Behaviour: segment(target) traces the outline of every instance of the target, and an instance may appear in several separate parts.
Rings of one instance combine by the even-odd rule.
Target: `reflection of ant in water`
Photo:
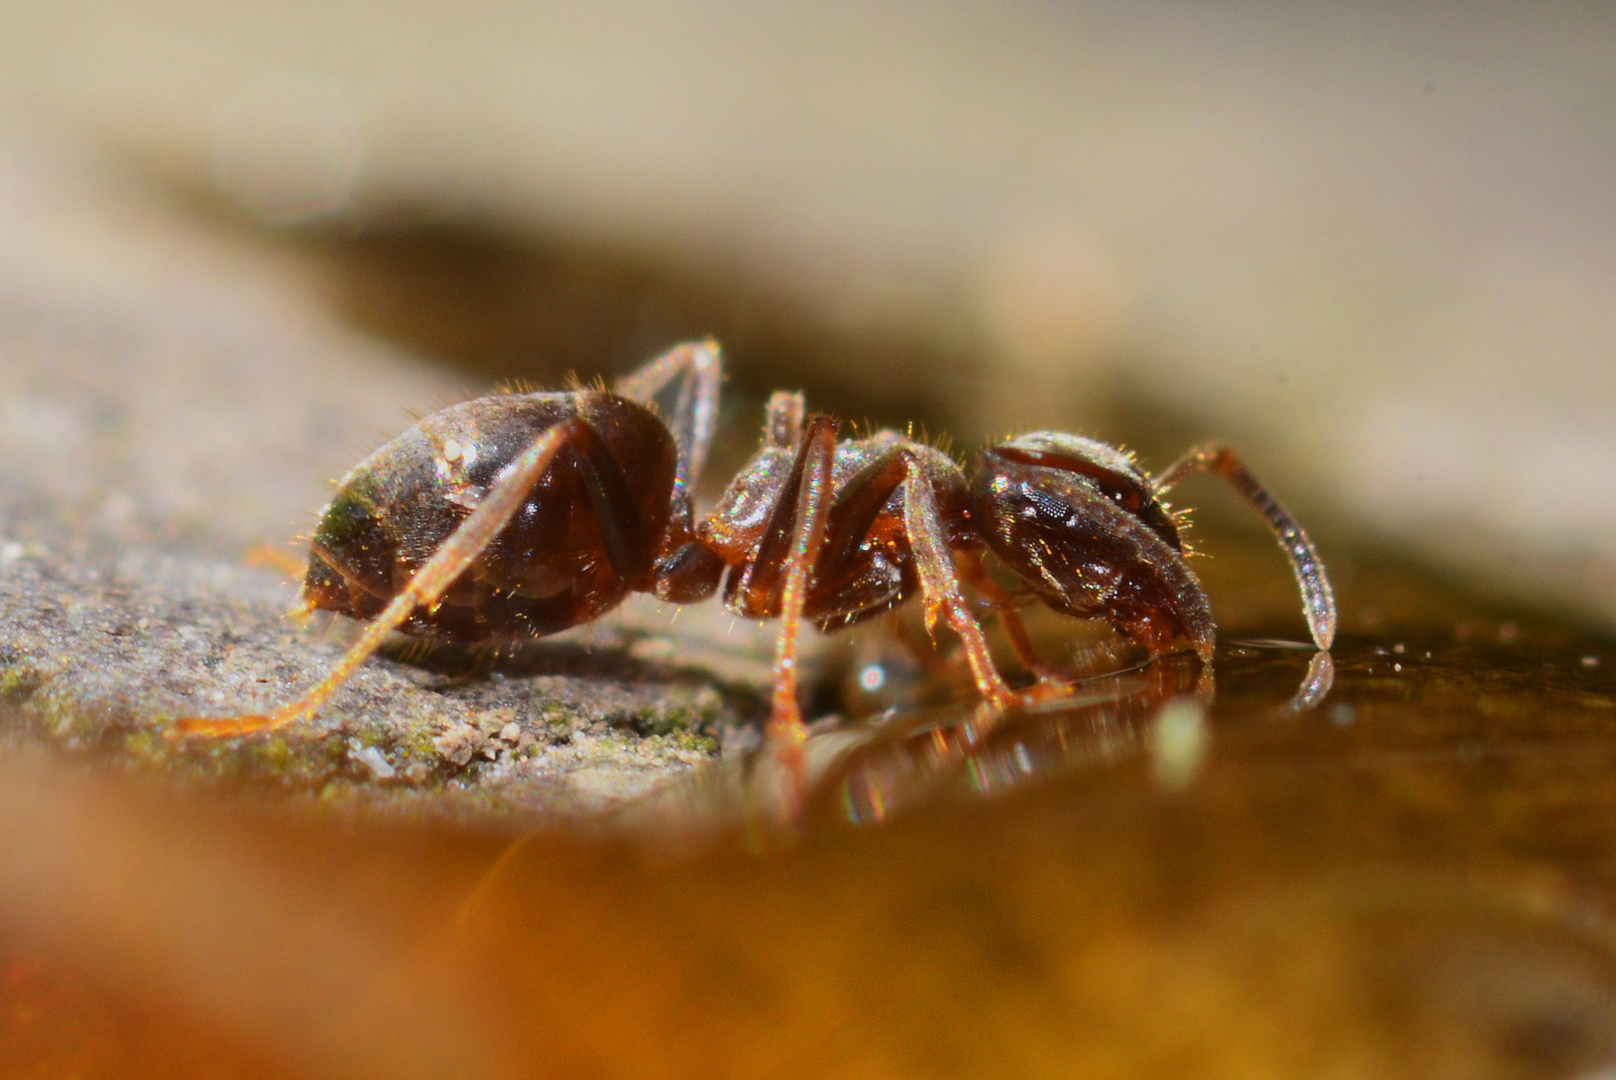
[[[1148,754],[1158,784],[1172,791],[1192,779],[1201,763],[1214,687],[1210,669],[1181,654],[1148,664],[1067,681],[1061,698],[1024,711],[1016,723],[986,730],[953,707],[922,707],[897,710],[881,725],[850,725],[817,735],[810,743],[812,789],[822,795],[817,810],[856,824],[880,823],[945,791],[988,797],[1098,766],[1108,766]],[[1254,711],[1258,717],[1290,718],[1316,708],[1333,687],[1334,667],[1329,652],[1312,652],[1300,682],[1285,703]],[[1249,695],[1253,677],[1277,672],[1281,664],[1294,671],[1294,643],[1248,641],[1236,644],[1234,654],[1244,661],[1236,671]]]
[[[1093,440],[1057,433],[1032,433],[986,448],[973,483],[944,452],[891,431],[838,441],[836,420],[806,413],[801,394],[777,392],[769,402],[762,446],[703,519],[694,519],[692,494],[712,441],[721,374],[715,343],[682,344],[607,388],[492,395],[434,412],[358,464],[344,479],[313,536],[303,591],[305,603],[370,623],[331,673],[299,699],[267,716],[181,720],[179,731],[226,736],[269,730],[309,717],[394,630],[433,641],[482,642],[540,637],[599,618],[636,590],[682,605],[722,592],[728,609],[746,618],[780,618],[769,738],[782,762],[799,765],[805,733],[797,700],[797,632],[804,616],[828,631],[888,610],[918,591],[929,630],[941,616],[961,638],[976,686],[992,716],[1027,698],[1059,694],[1059,678],[1038,663],[1014,608],[1030,596],[1067,615],[1105,619],[1155,657],[1184,637],[1206,663],[1216,636],[1206,596],[1186,562],[1177,523],[1159,497],[1186,474],[1206,470],[1226,476],[1268,520],[1296,572],[1314,641],[1327,650],[1335,630],[1335,605],[1323,566],[1304,532],[1223,447],[1195,449],[1153,481],[1126,454]],[[1021,660],[1041,676],[1037,688],[1017,694],[1001,678],[962,588],[968,582],[994,605]],[[984,571],[983,550],[991,551],[1025,586],[1020,597],[1006,595]]]

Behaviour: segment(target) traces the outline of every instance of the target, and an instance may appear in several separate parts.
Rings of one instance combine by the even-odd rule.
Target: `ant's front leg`
[[[962,640],[978,691],[996,716],[1015,703],[1014,696],[997,671],[980,625],[971,612],[961,590],[959,576],[950,555],[932,486],[919,459],[912,453],[904,452],[907,475],[904,490],[905,527],[920,579],[923,596],[925,624],[929,633],[933,631],[938,617],[943,615]]]
[[[1301,590],[1305,614],[1315,643],[1322,650],[1330,649],[1337,626],[1337,613],[1332,589],[1316,549],[1303,529],[1249,472],[1230,447],[1214,443],[1193,448],[1151,483],[1157,496],[1164,494],[1186,476],[1198,472],[1213,473],[1224,477],[1257,509],[1276,536],[1290,563]]]
[[[954,558],[964,580],[969,581],[999,619],[1018,661],[1042,682],[1060,681],[1060,673],[1041,659],[1033,645],[1025,624],[1015,609],[1012,596],[988,575],[981,552],[965,551],[956,553]]]
[[[268,715],[221,718],[184,718],[175,722],[175,733],[225,737],[273,730],[313,715],[331,694],[382,644],[387,635],[403,624],[417,607],[432,607],[459,576],[486,550],[489,544],[513,518],[560,450],[587,429],[582,420],[570,419],[546,430],[516,459],[478,505],[365,630],[326,677],[294,702]]]
[[[988,574],[981,552],[956,552],[955,560],[963,579],[971,584],[997,616],[1018,660],[1040,683],[1040,697],[1068,693],[1080,675],[1121,668],[1128,645],[1126,640],[1113,643],[1099,642],[1084,648],[1083,661],[1074,669],[1063,669],[1047,662],[1038,654],[1024,621],[1016,608],[1016,598],[1006,591]]]

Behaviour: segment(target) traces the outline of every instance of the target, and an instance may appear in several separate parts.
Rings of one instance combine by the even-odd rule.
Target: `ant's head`
[[[1183,547],[1175,522],[1157,498],[1148,478],[1139,470],[1130,454],[1092,439],[1060,432],[1035,432],[1022,435],[984,450],[985,463],[990,470],[998,463],[1012,463],[1065,473],[1089,482],[1097,492],[1147,526],[1176,551],[1182,553]]]
[[[1082,618],[1104,617],[1155,654],[1166,651],[1177,637],[1187,638],[1203,656],[1209,656],[1215,632],[1204,592],[1183,559],[1184,549],[1175,524],[1148,479],[1126,453],[1090,439],[1063,433],[1035,432],[986,448],[973,487],[972,517],[980,536],[1002,561],[1052,608]]]

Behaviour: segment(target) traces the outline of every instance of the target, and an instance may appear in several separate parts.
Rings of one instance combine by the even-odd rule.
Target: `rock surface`
[[[286,616],[298,591],[283,569],[248,564],[252,548],[306,532],[337,475],[418,412],[467,394],[443,374],[338,326],[309,295],[295,267],[209,230],[59,148],[15,137],[0,144],[0,694],[50,740],[175,773],[425,808],[468,803],[568,812],[602,807],[715,755],[767,698],[771,636],[768,627],[736,626],[712,604],[682,614],[674,647],[672,611],[634,602],[622,615],[499,660],[449,658],[428,667],[379,658],[367,663],[312,722],[264,739],[177,742],[163,737],[167,718],[268,709],[317,679],[340,655],[353,626],[341,619],[302,625]]]

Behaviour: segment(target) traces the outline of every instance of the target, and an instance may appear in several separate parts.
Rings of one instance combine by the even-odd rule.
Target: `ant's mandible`
[[[1078,436],[1043,431],[987,447],[973,483],[944,452],[891,431],[839,441],[834,419],[806,414],[801,393],[775,393],[768,405],[762,446],[703,519],[694,517],[692,496],[713,436],[721,372],[717,345],[711,341],[682,344],[607,388],[481,397],[431,414],[360,462],[343,481],[312,536],[303,602],[369,623],[330,674],[293,703],[265,716],[181,719],[180,732],[227,736],[271,730],[310,716],[394,630],[435,641],[480,642],[541,637],[598,618],[637,590],[679,604],[706,599],[721,587],[729,610],[747,618],[781,618],[769,735],[782,758],[799,761],[805,734],[797,703],[797,633],[805,616],[828,631],[887,610],[919,591],[929,631],[940,617],[961,637],[978,691],[996,715],[1018,700],[1001,677],[962,588],[969,582],[997,609],[1019,658],[1048,682],[1008,597],[986,573],[981,553],[991,550],[1039,601],[1067,615],[1105,619],[1155,656],[1185,638],[1204,662],[1211,659],[1216,632],[1205,593],[1187,563],[1177,524],[1160,497],[1184,476],[1201,470],[1226,476],[1271,525],[1296,574],[1313,639],[1324,650],[1333,640],[1337,616],[1326,572],[1305,532],[1223,446],[1199,447],[1152,481],[1122,451]]]

